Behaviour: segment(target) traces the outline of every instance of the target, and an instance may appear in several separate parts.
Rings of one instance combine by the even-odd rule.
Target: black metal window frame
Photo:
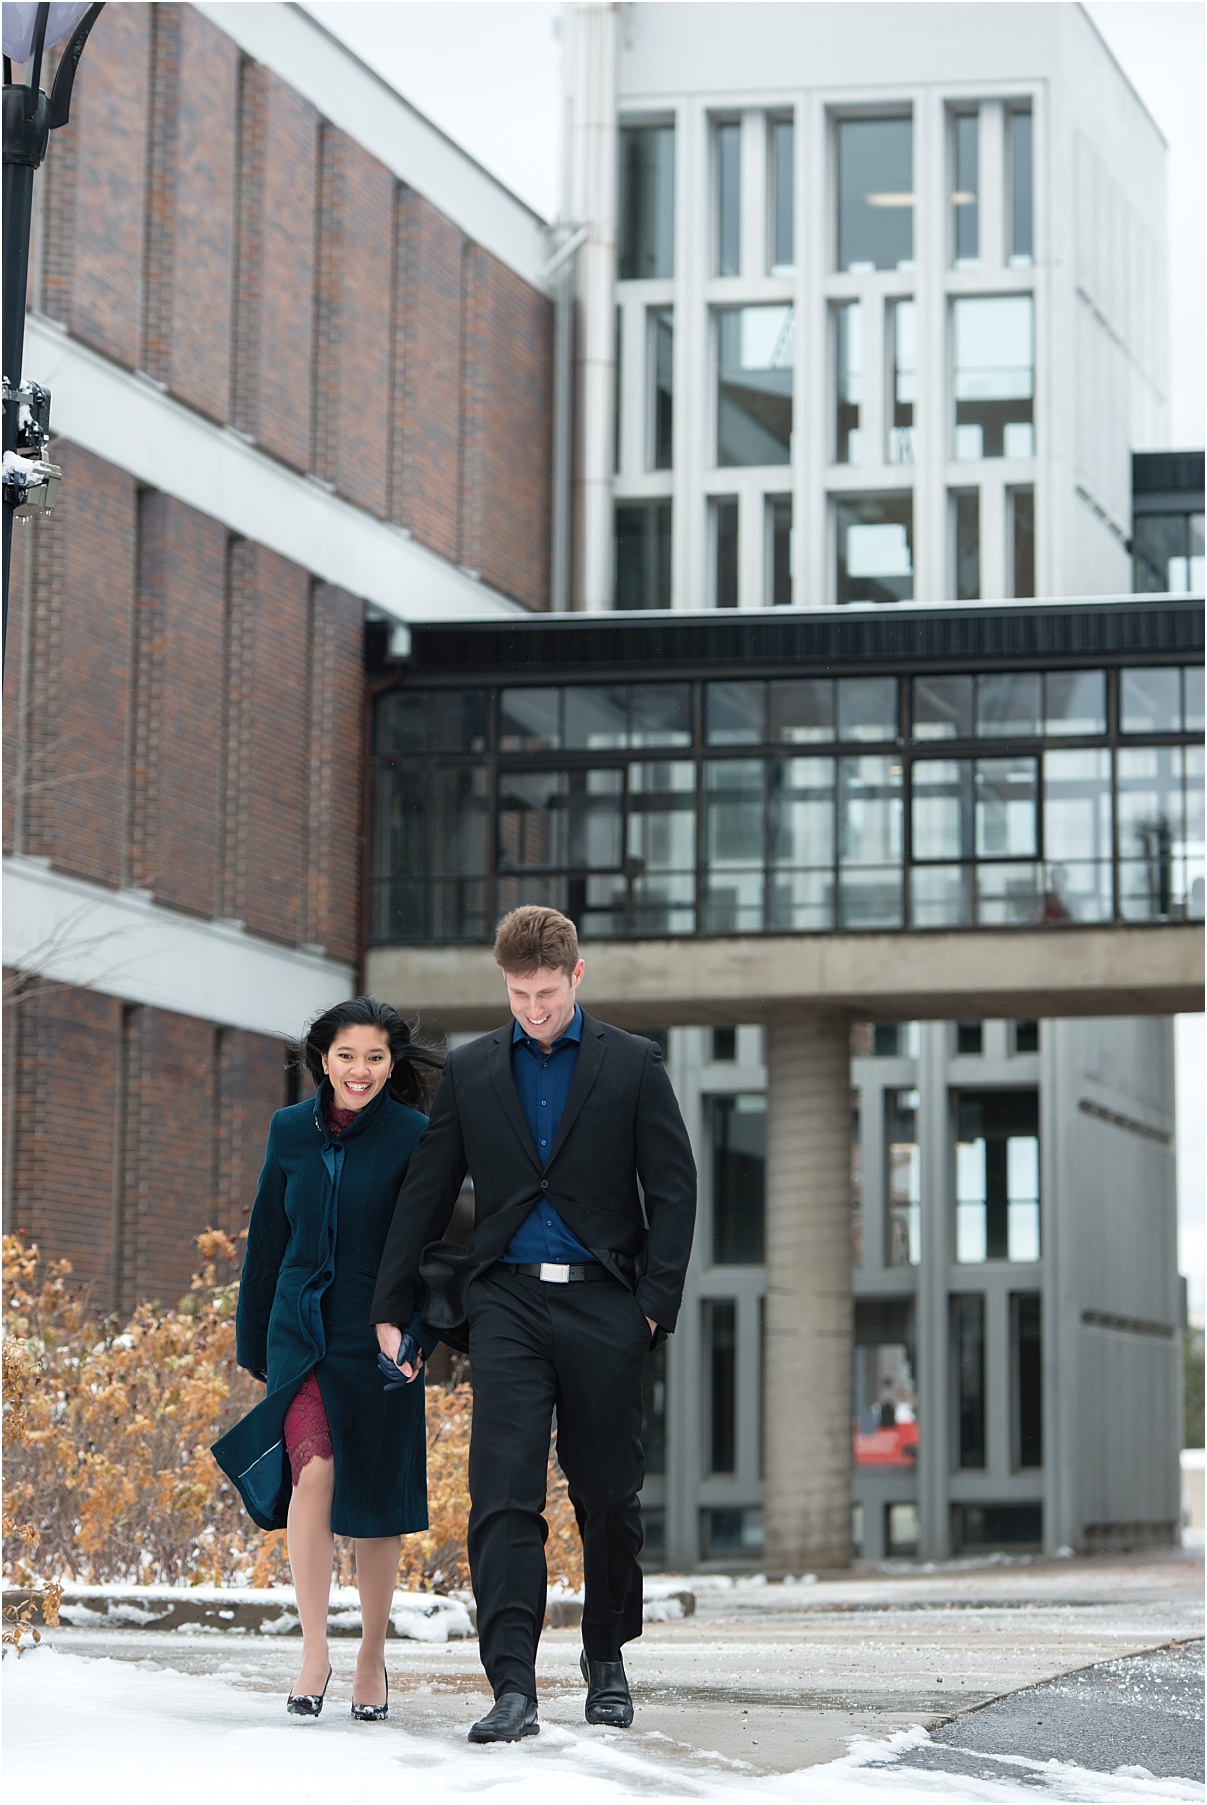
[[[552,900],[577,919],[584,913],[585,886],[591,878],[612,878],[624,884],[624,904],[608,937],[658,938],[676,934],[718,939],[740,933],[928,932],[964,928],[1053,926],[1076,932],[1077,921],[1049,916],[1015,922],[981,923],[974,912],[968,922],[914,926],[909,874],[941,865],[1044,867],[1071,861],[1044,848],[1045,752],[1091,750],[1109,753],[1111,824],[1109,921],[1181,919],[1175,916],[1131,917],[1121,914],[1118,754],[1129,749],[1202,746],[1202,735],[1180,728],[1164,733],[1123,733],[1120,721],[1121,672],[1146,666],[1198,668],[1177,655],[1146,659],[1115,656],[1069,666],[1052,659],[1023,666],[902,670],[897,681],[897,731],[894,739],[839,739],[793,742],[708,743],[705,730],[705,691],[711,683],[889,676],[882,668],[808,670],[797,667],[714,672],[602,673],[595,682],[565,673],[552,680],[534,672],[509,672],[510,682],[476,676],[455,684],[427,674],[404,686],[404,691],[456,695],[473,688],[487,695],[488,739],[482,751],[372,752],[373,778],[399,765],[424,776],[425,795],[432,797],[431,776],[438,770],[484,770],[483,814],[486,854],[481,873],[428,870],[410,879],[427,893],[421,920],[408,932],[382,931],[381,894],[396,881],[395,873],[378,870],[378,848],[371,848],[369,944],[479,944],[490,940],[496,919],[516,900]],[[1106,677],[1106,723],[1101,733],[916,739],[912,737],[913,684],[928,677],[1040,674],[1102,669]],[[921,763],[1033,759],[1035,851],[1024,855],[973,855],[967,859],[914,859],[912,824],[915,770]],[[610,681],[627,689],[691,685],[690,744],[501,751],[498,704],[505,689],[581,690],[607,687]],[[621,772],[621,844],[619,862],[599,868],[558,863],[500,870],[500,780],[512,774]],[[778,868],[772,856],[772,770],[776,764],[797,759],[832,760],[831,855],[826,869],[834,884],[830,926],[781,927],[768,920],[769,885]],[[900,856],[890,866],[898,886],[897,920],[843,926],[838,901],[842,760],[890,757],[899,768]],[[632,796],[629,768],[654,764],[692,767],[693,862],[679,874],[692,879],[692,901],[681,926],[660,932],[649,925],[650,909],[635,901],[634,880],[642,876],[627,853]],[[763,926],[717,926],[706,902],[710,866],[706,856],[707,767],[735,761],[760,763]],[[434,885],[472,885],[480,890],[476,932],[439,932],[434,926]],[[584,937],[600,937],[600,926],[587,921]],[[377,696],[378,703],[400,689],[394,685]],[[557,895],[536,895],[543,886]]]

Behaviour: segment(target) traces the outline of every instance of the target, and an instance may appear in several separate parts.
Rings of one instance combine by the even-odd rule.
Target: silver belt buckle
[[[568,1284],[570,1280],[570,1264],[546,1263],[541,1263],[539,1275],[541,1281],[559,1284]]]

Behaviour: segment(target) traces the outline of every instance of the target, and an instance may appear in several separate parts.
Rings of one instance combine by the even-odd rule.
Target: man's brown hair
[[[539,969],[557,970],[572,974],[580,958],[575,924],[556,909],[543,906],[525,905],[510,911],[499,924],[494,943],[494,958],[504,972],[517,976],[528,976]]]

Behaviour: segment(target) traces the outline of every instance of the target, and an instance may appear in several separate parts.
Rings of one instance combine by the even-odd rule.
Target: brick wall
[[[463,238],[458,228],[417,193],[403,189],[398,196],[398,324],[396,332],[396,378],[399,394],[394,477],[394,517],[439,555],[454,561],[460,557],[459,532]]]
[[[152,7],[145,5],[107,6],[91,34],[73,97],[71,124],[56,137],[39,180],[47,182],[41,304],[80,339],[126,367],[134,367],[139,359],[144,207],[147,161]]]
[[[187,403],[213,419],[226,421],[229,401],[236,132],[240,58],[232,41],[190,6],[156,5],[152,9],[141,366]]]
[[[136,546],[137,491],[132,478],[78,447],[58,441],[51,454],[65,474],[54,516],[29,522],[24,549],[32,561],[28,632],[17,649],[15,680],[28,696],[24,755],[20,760],[25,824],[21,851],[51,859],[60,869],[115,886],[125,882],[127,743]]]
[[[394,180],[389,171],[346,135],[328,125],[322,133],[319,221],[319,262],[315,342],[315,407],[313,470],[379,519],[388,517],[391,418],[392,296],[394,281]]]
[[[229,684],[223,863],[223,914],[244,921],[249,931],[287,942],[301,941],[307,827],[310,612],[310,582],[305,571],[248,540],[234,542],[231,553],[228,638]]]
[[[269,1119],[287,1100],[283,1046],[273,1039],[71,988],[34,983],[7,1011],[6,1101],[12,1132],[6,1159],[5,1230],[37,1244],[47,1259],[69,1259],[76,1279],[91,1286],[96,1311],[128,1310],[152,1297],[171,1304],[184,1294],[197,1264],[195,1236],[211,1225],[238,1236],[246,1226],[262,1161]]]
[[[138,586],[134,654],[134,724],[130,778],[128,869],[131,883],[154,892],[159,900],[202,915],[213,914],[220,892],[218,849],[223,805],[225,714],[225,632],[228,537],[223,526],[159,492],[147,491],[140,496]]]
[[[311,468],[311,415],[315,311],[316,233],[319,121],[314,109],[268,69],[245,60],[241,69],[238,112],[239,196],[234,294],[236,315],[232,421],[280,459],[300,470]]]
[[[478,363],[474,381],[475,424],[479,434],[476,471],[476,544],[465,560],[480,570],[484,580],[531,607],[547,605],[550,581],[551,531],[551,493],[546,477],[552,457],[552,308],[508,267],[476,248],[472,292],[474,353]]]
[[[281,1042],[239,1030],[223,1029],[216,1036],[216,1174],[212,1223],[235,1238],[246,1230],[263,1161],[268,1127],[272,1114],[287,1102],[286,1051]],[[308,1095],[311,1088],[307,1077],[303,1082]]]
[[[70,1259],[77,1279],[92,1286],[98,1311],[109,1308],[116,1167],[119,1140],[120,1054],[123,1007],[120,1000],[81,990],[35,984],[6,1010],[9,1041],[6,1077],[6,1110],[11,1138],[6,1151],[5,1228],[37,1243],[47,1257]]]

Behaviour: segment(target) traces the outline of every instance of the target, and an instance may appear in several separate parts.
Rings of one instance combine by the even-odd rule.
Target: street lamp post
[[[88,36],[102,9],[102,3],[30,4],[8,0],[3,9],[3,322],[3,644],[6,648],[12,531],[14,515],[51,511],[61,473],[43,457],[49,438],[50,393],[36,383],[22,384],[22,370],[34,174],[46,156],[50,131],[68,122],[75,73]],[[44,52],[67,40],[49,97],[40,87]],[[29,66],[28,82],[13,82],[14,65]]]

